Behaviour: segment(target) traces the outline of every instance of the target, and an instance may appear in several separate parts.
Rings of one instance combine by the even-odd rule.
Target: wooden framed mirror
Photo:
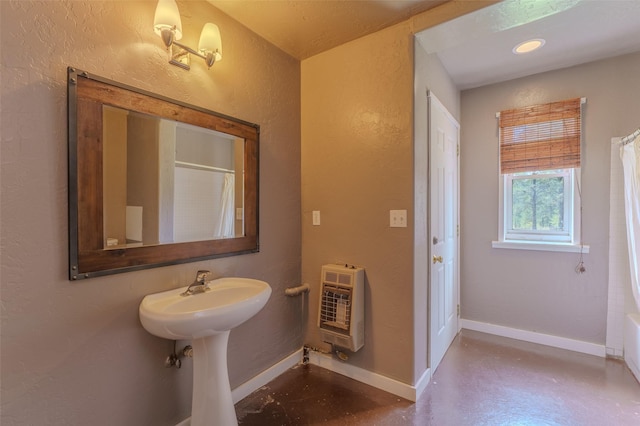
[[[258,230],[258,202],[259,126],[105,79],[71,67],[68,72],[69,246],[69,280],[75,280],[141,269],[259,251]]]

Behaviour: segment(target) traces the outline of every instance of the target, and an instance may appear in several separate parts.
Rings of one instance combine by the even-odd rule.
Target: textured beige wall
[[[640,82],[640,53],[623,56],[462,92],[461,155],[461,263],[461,306],[462,318],[601,344],[605,343],[607,307],[610,151],[610,138],[628,134],[638,127],[640,119]],[[491,249],[491,241],[498,237],[498,146],[495,113],[504,109],[577,97],[586,97],[583,126],[584,131],[582,179],[583,217],[583,240],[590,248],[590,253],[584,256],[587,272],[579,276],[574,271],[579,255],[574,253],[559,253],[497,249]]]
[[[211,269],[214,276],[245,276],[268,280],[274,291],[268,304],[258,316],[232,332],[229,347],[230,380],[234,388],[301,347],[303,330],[300,300],[284,297],[283,288],[300,283],[300,64],[204,2],[180,2],[186,43],[195,46],[200,29],[207,19],[219,24],[224,44],[224,58],[209,71],[196,60],[190,72],[167,64],[164,47],[151,28],[156,2],[92,1],[1,1],[1,8],[1,162],[1,257],[2,343],[1,349],[2,425],[174,425],[189,416],[191,396],[191,361],[185,361],[182,370],[164,368],[163,363],[172,348],[172,342],[151,336],[138,323],[138,305],[145,294],[185,285],[193,279],[196,269]],[[108,78],[261,125],[260,166],[260,253],[140,271],[75,282],[67,280],[67,189],[66,68],[69,64]]]
[[[317,327],[318,301],[321,265],[333,262],[358,264],[366,268],[365,307],[365,346],[349,358],[350,364],[411,385],[415,384],[426,368],[426,341],[427,273],[419,268],[414,276],[414,257],[426,253],[424,220],[415,228],[414,208],[425,213],[426,189],[414,193],[414,84],[441,89],[447,106],[457,115],[457,93],[439,65],[426,59],[417,65],[426,75],[414,82],[414,33],[493,3],[489,1],[453,1],[394,26],[302,61],[302,188],[303,281],[311,285],[306,342],[325,349],[330,347],[321,341]],[[389,228],[390,209],[406,209],[408,213],[408,228]],[[321,226],[313,226],[311,215],[314,210],[321,211]],[[425,171],[424,163],[415,169]]]
[[[403,23],[302,61],[302,193],[303,281],[310,283],[308,342],[324,348],[316,328],[321,264],[338,262],[360,265],[366,268],[365,307],[365,346],[348,360],[351,364],[406,383],[413,383],[412,333],[413,265],[413,143],[412,139],[413,57],[413,42],[408,23]],[[390,209],[407,209],[409,226],[405,228],[389,228],[389,213]],[[321,211],[321,226],[313,226],[311,216],[313,210]]]

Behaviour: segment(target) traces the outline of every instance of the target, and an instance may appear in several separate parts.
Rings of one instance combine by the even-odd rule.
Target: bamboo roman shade
[[[502,111],[499,114],[500,142],[500,168],[502,174],[554,169],[575,168],[580,167],[581,157],[581,98],[567,100]]]

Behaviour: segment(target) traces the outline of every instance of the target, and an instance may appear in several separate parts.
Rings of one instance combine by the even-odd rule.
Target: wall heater
[[[364,269],[349,265],[339,265],[331,264],[322,266],[321,277],[321,289],[319,305],[318,325],[323,341],[355,352],[364,345]]]

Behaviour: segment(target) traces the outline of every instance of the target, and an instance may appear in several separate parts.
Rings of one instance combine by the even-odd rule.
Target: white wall
[[[629,134],[640,125],[640,53],[623,56],[465,91],[461,95],[462,120],[461,125],[461,312],[462,318],[605,345],[607,310],[610,148],[611,137]],[[504,109],[571,98],[585,97],[582,181],[583,211],[583,241],[590,246],[590,253],[585,256],[586,273],[579,275],[573,271],[578,261],[578,254],[499,249],[491,249],[491,241],[498,237],[498,146],[495,113]]]

